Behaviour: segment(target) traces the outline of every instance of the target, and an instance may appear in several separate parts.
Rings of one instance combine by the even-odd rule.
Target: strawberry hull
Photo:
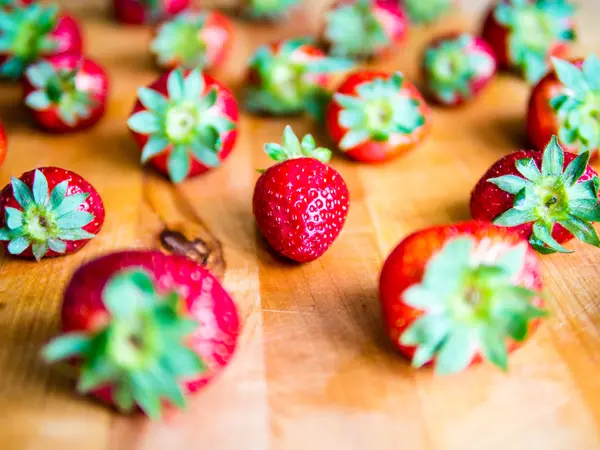
[[[205,367],[205,371],[198,376],[183,381],[187,393],[194,393],[207,385],[229,362],[235,350],[240,328],[239,318],[233,301],[220,284],[207,270],[185,257],[165,255],[155,251],[126,251],[107,255],[80,267],[73,277],[65,292],[61,313],[61,331],[92,333],[104,327],[111,318],[105,307],[102,294],[108,280],[120,272],[135,269],[141,269],[152,276],[156,290],[160,293],[175,291],[185,300],[188,315],[198,322],[199,326],[187,341],[187,346],[199,355]],[[109,404],[114,404],[112,389],[106,385],[91,392],[94,396]]]

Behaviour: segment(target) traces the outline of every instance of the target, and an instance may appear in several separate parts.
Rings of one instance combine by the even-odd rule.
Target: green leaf
[[[559,223],[578,239],[588,244],[598,247],[600,246],[600,240],[594,228],[590,223],[580,219],[574,215],[570,215],[567,219],[560,220]]]
[[[199,97],[199,101],[196,100],[198,105],[198,111],[201,112],[205,111],[209,109],[215,105],[218,96],[217,89],[213,87],[203,96]],[[200,122],[199,125],[203,125]]]
[[[307,62],[306,65],[306,69],[308,73],[328,73],[340,71],[344,71],[350,69],[355,66],[354,62],[348,59],[340,58],[326,57],[328,58],[322,58]]]
[[[102,292],[102,298],[105,306],[110,313],[116,317],[122,319],[130,319],[135,316],[138,312],[149,309],[154,305],[155,293],[154,285],[153,281],[148,273],[141,269],[134,269],[118,273],[108,280]]]
[[[53,362],[84,354],[90,349],[90,338],[84,333],[74,332],[59,336],[42,348],[42,358],[47,362]]]
[[[583,72],[575,65],[570,62],[556,58],[552,58],[552,63],[555,69],[557,75],[560,81],[578,96],[585,96],[589,91],[589,87],[587,83]]]
[[[160,118],[150,111],[140,111],[129,118],[127,123],[130,129],[135,132],[146,135],[159,132],[162,127],[162,123]]]
[[[428,287],[422,284],[418,285],[415,285],[407,289],[403,294],[403,302],[416,309],[431,312],[439,312],[444,306],[444,296],[434,290],[428,289]]]
[[[584,152],[575,158],[567,167],[561,177],[563,181],[565,186],[571,186],[575,184],[584,173],[587,167],[590,156],[589,152]]]
[[[562,176],[564,164],[564,154],[562,149],[559,144],[556,136],[553,136],[550,142],[544,150],[542,162],[542,174],[545,176],[553,176],[557,177]]]
[[[512,279],[520,274],[526,261],[527,247],[527,243],[521,243],[512,247],[501,256],[495,264],[495,267],[501,268],[505,275]]]
[[[341,111],[339,115],[338,122],[342,127],[349,129],[353,129],[362,126],[366,119],[364,111],[360,108],[361,109],[345,109]]]
[[[37,169],[34,174],[33,188],[32,190],[34,201],[37,205],[42,206],[46,206],[48,202],[49,198],[49,190],[47,180],[43,173]]]
[[[583,220],[592,222],[596,222],[600,221],[600,206],[597,199],[578,199],[576,200],[570,200],[568,206],[570,214],[578,218]]]
[[[151,377],[150,379],[145,372],[135,372],[131,374],[131,382],[133,397],[136,402],[148,417],[152,419],[158,419],[161,415],[161,403],[157,393],[154,388]]]
[[[190,167],[190,160],[185,145],[177,145],[172,150],[168,157],[167,163],[169,175],[171,179],[174,183],[178,183],[184,180],[188,175]]]
[[[77,385],[77,391],[83,393],[87,393],[113,381],[119,374],[117,368],[105,358],[99,355],[97,355],[88,359],[84,364]]]
[[[12,238],[12,232],[6,227],[4,228],[0,228],[0,241],[10,241]]]
[[[116,404],[120,411],[125,412],[131,411],[134,405],[134,400],[131,385],[129,380],[126,378],[119,382],[116,386],[114,390],[114,399]]]
[[[219,158],[219,154],[214,150],[205,146],[200,143],[194,143],[191,148],[193,154],[197,160],[203,164],[208,167],[218,167],[221,163]]]
[[[183,70],[179,68],[172,71],[168,77],[167,81],[167,85],[168,97],[172,100],[177,101],[182,101],[185,97],[185,88],[183,74]]]
[[[438,253],[433,256],[427,263],[422,283],[429,289],[441,295],[455,293],[464,281],[464,277],[470,265],[471,256],[475,243],[473,239],[466,237],[458,237],[448,241],[441,249]]]
[[[205,87],[204,77],[202,73],[199,69],[194,69],[186,78],[184,82],[185,98],[189,101],[196,101],[201,96],[204,91]]]
[[[525,178],[533,182],[538,181],[541,176],[541,174],[538,168],[534,159],[532,158],[527,158],[516,161],[515,166],[518,172],[522,174]]]
[[[59,239],[53,238],[52,238],[48,240],[47,244],[50,249],[55,252],[61,254],[65,253],[66,249],[66,243]]]
[[[344,151],[349,151],[362,144],[369,140],[370,136],[369,132],[365,130],[355,131],[350,130],[346,133],[342,139],[339,144],[340,149]]]
[[[25,236],[20,236],[12,240],[11,240],[7,247],[9,253],[13,255],[18,255],[22,253],[30,246],[31,242],[29,238]]]
[[[45,256],[48,251],[48,245],[45,243],[33,243],[32,246],[32,252],[34,256],[34,257],[38,262]]]
[[[498,330],[489,326],[481,326],[480,331],[481,351],[486,359],[504,371],[508,371],[508,353],[504,335]]]
[[[487,181],[497,186],[504,191],[512,194],[516,194],[527,187],[531,185],[530,181],[523,178],[512,175],[507,175],[499,177],[488,179]]]
[[[160,93],[152,89],[146,87],[142,87],[138,89],[138,97],[143,106],[149,110],[162,114],[165,112],[168,106],[168,100]]]
[[[302,150],[300,142],[298,138],[289,125],[287,125],[284,130],[283,139],[283,146],[286,152],[287,158],[294,158],[302,156]]]
[[[165,137],[161,136],[153,135],[148,139],[142,151],[141,160],[142,163],[145,163],[154,157],[161,153],[165,151],[170,144],[169,140]]]
[[[512,227],[526,223],[537,221],[538,217],[533,210],[523,210],[515,208],[511,208],[498,216],[494,219],[493,224],[497,226],[506,227]]]
[[[91,239],[95,237],[95,235],[84,230],[80,228],[73,229],[60,229],[57,238],[67,241],[71,241],[84,240]]]
[[[34,203],[33,195],[30,189],[24,182],[19,179],[12,177],[11,180],[11,185],[13,190],[13,194],[16,200],[21,207],[25,210],[32,204]]]
[[[551,230],[552,226],[548,226],[538,222],[533,224],[533,237],[538,239],[544,244],[554,251],[562,253],[571,253],[573,252],[566,249],[556,241],[552,235]]]
[[[283,161],[287,160],[287,156],[285,150],[281,145],[274,143],[267,143],[264,147],[265,151],[269,158],[275,161]]]
[[[596,92],[600,91],[600,60],[594,53],[590,53],[587,57],[584,62],[582,70],[586,81],[588,85],[592,91]]]
[[[20,58],[12,56],[8,58],[0,67],[0,75],[6,78],[13,79],[19,78],[22,74],[25,68],[25,62]]]
[[[475,352],[475,347],[471,341],[470,330],[466,327],[459,327],[454,329],[450,335],[446,339],[438,352],[435,367],[435,372],[440,375],[444,375],[456,373],[466,369],[472,360]]]
[[[65,180],[55,185],[50,195],[49,205],[52,210],[56,210],[63,201],[65,197],[68,187],[68,180]]]
[[[22,226],[23,226],[23,214],[21,211],[11,207],[6,207],[5,210],[6,220],[6,224],[9,229],[14,230]]]
[[[363,103],[361,99],[354,96],[337,93],[332,97],[341,107],[347,110],[359,110],[363,107]]]
[[[205,370],[205,366],[197,354],[191,350],[185,347],[182,347],[175,352],[166,352],[162,364],[176,377],[181,378],[197,376]]]
[[[81,228],[91,223],[95,219],[94,215],[86,211],[76,211],[78,210],[68,212],[59,217],[56,222],[59,228],[66,229]]]
[[[30,108],[36,111],[44,111],[51,107],[52,102],[46,93],[42,91],[32,91],[25,99],[25,104]]]

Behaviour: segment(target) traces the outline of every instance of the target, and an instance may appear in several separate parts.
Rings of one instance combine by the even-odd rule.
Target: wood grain
[[[55,165],[74,170],[90,180],[106,202],[107,218],[102,234],[78,254],[35,264],[0,256],[0,448],[10,450],[82,448],[88,450],[295,449],[526,450],[584,450],[600,448],[600,271],[598,250],[575,244],[575,255],[544,257],[545,280],[552,318],[539,330],[534,339],[512,357],[509,376],[487,366],[478,366],[458,376],[437,379],[429,370],[415,371],[389,347],[382,330],[376,290],[379,270],[384,257],[402,237],[420,227],[468,218],[467,198],[473,185],[491,162],[526,143],[523,131],[527,87],[519,79],[502,75],[476,103],[455,111],[433,109],[434,129],[425,143],[407,156],[382,166],[364,166],[338,156],[333,163],[349,184],[352,200],[348,222],[340,238],[321,260],[299,267],[273,256],[255,230],[250,203],[257,168],[269,164],[261,149],[265,142],[278,140],[287,121],[243,116],[236,150],[223,168],[174,188],[152,171],[139,168],[137,151],[124,126],[137,88],[157,77],[147,53],[148,29],[121,27],[111,22],[103,0],[72,0],[62,2],[84,21],[89,54],[108,67],[112,83],[107,117],[94,130],[70,136],[50,136],[34,129],[19,101],[19,87],[6,84],[0,86],[0,118],[9,130],[10,154],[0,173],[0,184],[36,166]],[[175,414],[162,423],[151,423],[140,417],[122,417],[72,392],[71,382],[61,374],[39,363],[38,349],[56,331],[61,292],[74,269],[85,261],[109,251],[131,247],[159,247],[165,228],[195,242],[195,256],[210,255],[209,263],[235,297],[245,323],[239,351],[225,374],[193,401],[187,414]],[[314,32],[326,3],[306,0],[304,9],[286,23],[269,26],[237,23],[234,55],[216,75],[234,88],[239,87],[247,58],[258,45],[272,39]],[[412,31],[409,42],[377,67],[402,70],[415,80],[418,55],[424,43],[442,30],[475,27],[484,1],[468,1],[464,18],[456,16],[434,27]],[[599,35],[595,25],[600,7],[595,0],[581,2],[582,43],[592,50]],[[329,143],[322,131],[305,119],[289,120],[297,132],[312,132],[321,143]]]

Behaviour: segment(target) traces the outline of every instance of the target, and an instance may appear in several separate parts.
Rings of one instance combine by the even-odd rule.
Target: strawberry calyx
[[[586,58],[581,68],[576,65],[564,60],[553,58],[553,63],[557,76],[565,88],[551,99],[550,104],[560,121],[560,127],[558,131],[558,135],[561,142],[576,147],[580,152],[597,150],[600,146],[600,60],[596,55],[592,54]]]
[[[58,15],[58,8],[54,6],[46,7],[34,2],[30,7],[16,8],[9,11],[0,11],[0,52],[9,56],[0,68],[0,75],[9,78],[15,79],[21,76],[28,65],[38,59],[43,55],[51,53],[56,50],[58,43],[50,34],[56,26]]]
[[[63,122],[71,126],[75,126],[79,120],[90,118],[96,102],[89,93],[78,88],[77,83],[77,77],[80,70],[80,66],[73,69],[57,69],[51,64],[45,61],[41,61],[28,67],[25,73],[27,79],[35,89],[24,99],[27,106],[37,111],[45,111],[52,107],[56,108],[58,115]]]
[[[578,182],[586,170],[590,156],[589,152],[582,153],[564,169],[564,153],[558,142],[555,135],[544,150],[541,171],[532,158],[523,159],[516,162],[516,169],[523,177],[508,175],[486,180],[506,192],[515,195],[514,206],[493,219],[496,226],[512,227],[527,223],[533,223],[533,231],[529,241],[532,247],[541,253],[547,254],[556,252],[571,253],[553,238],[552,231],[555,224],[559,224],[580,240],[593,246],[600,247],[600,240],[591,222],[600,221],[600,206],[598,202],[598,194],[600,186],[600,179],[596,176],[586,181]]]
[[[326,20],[325,36],[331,45],[330,53],[336,56],[359,58],[369,57],[376,53],[379,49],[384,48],[390,44],[390,39],[374,12],[374,4],[372,0],[357,0],[352,4],[341,4],[327,13]]]
[[[453,5],[453,0],[404,0],[404,5],[411,21],[417,24],[428,24],[436,21],[443,15],[449,12]]]
[[[280,162],[292,159],[308,157],[316,159],[326,164],[330,161],[332,154],[331,150],[321,147],[317,147],[315,140],[312,135],[308,134],[304,136],[301,142],[288,124],[284,129],[283,140],[283,145],[272,143],[265,144],[265,151],[270,158],[275,161]]]
[[[79,392],[86,393],[105,386],[111,386],[115,404],[121,411],[128,412],[138,405],[150,418],[160,418],[163,404],[167,402],[181,409],[185,409],[186,401],[182,381],[200,375],[206,367],[197,354],[186,346],[186,341],[199,326],[198,322],[189,317],[183,300],[176,292],[158,293],[152,275],[141,269],[121,271],[108,280],[102,292],[102,300],[110,318],[103,327],[87,332],[70,332],[57,337],[44,347],[41,355],[48,363],[74,358],[81,362],[77,388]]]
[[[394,134],[409,135],[425,123],[425,118],[420,108],[421,104],[419,100],[411,96],[409,92],[403,89],[404,77],[401,73],[397,72],[389,78],[379,77],[356,86],[357,95],[334,94],[334,100],[343,108],[338,117],[340,126],[348,130],[338,145],[342,151],[347,151],[370,140],[378,142],[387,142]]]
[[[128,125],[131,130],[149,137],[142,151],[141,162],[145,163],[154,157],[166,151],[170,151],[167,162],[168,172],[172,181],[177,183],[185,179],[189,172],[192,157],[209,167],[216,167],[220,165],[219,155],[222,150],[222,143],[221,135],[234,129],[236,124],[221,112],[216,104],[218,95],[216,87],[204,93],[206,87],[204,78],[200,69],[195,69],[185,76],[182,68],[177,68],[169,74],[167,82],[167,97],[155,90],[143,87],[138,90],[139,100],[146,109],[135,114],[129,118]]]
[[[23,181],[16,178],[11,179],[13,194],[21,209],[6,207],[4,211],[6,222],[5,228],[0,229],[0,241],[8,241],[7,251],[13,255],[19,255],[30,247],[34,256],[38,261],[45,256],[49,249],[57,253],[66,253],[66,241],[88,240],[96,236],[82,229],[94,220],[95,216],[89,212],[77,210],[89,197],[90,193],[80,193],[67,196],[68,180],[59,183],[49,192],[48,182],[42,171],[35,170],[33,185],[31,190]]]
[[[410,325],[399,338],[401,345],[417,347],[411,362],[414,367],[421,367],[435,358],[435,371],[439,374],[449,374],[464,371],[478,354],[503,370],[508,369],[508,353],[507,342],[509,338],[520,343],[527,338],[530,321],[546,316],[546,312],[532,304],[532,300],[541,294],[521,286],[515,282],[524,268],[527,249],[525,242],[506,248],[492,261],[481,261],[476,257],[479,244],[472,238],[466,235],[449,241],[428,262],[421,282],[407,289],[403,295],[403,301],[411,307],[425,312],[422,316]]]
[[[196,67],[203,68],[208,65],[207,57],[206,53],[207,49],[207,45],[202,35],[206,22],[206,13],[183,12],[160,26],[156,38],[151,42],[150,47],[151,51],[156,54],[159,64],[166,65],[176,62],[185,68],[192,69]]]
[[[295,54],[302,47],[311,43],[310,39],[299,38],[285,41],[276,52],[266,46],[259,48],[250,61],[250,71],[256,71],[260,80],[259,86],[250,86],[246,93],[245,105],[248,110],[254,112],[260,112],[265,111],[281,115],[301,113],[307,111],[317,114],[322,108],[322,104],[325,100],[330,98],[324,90],[314,82],[314,75],[344,70],[353,66],[353,62],[346,59],[327,57],[323,57],[308,59]]]
[[[299,3],[299,0],[249,0],[244,9],[244,14],[254,19],[266,18],[271,19],[280,17],[289,11],[294,6]]]
[[[493,71],[494,62],[490,56],[477,51],[472,50],[475,38],[471,35],[465,33],[455,38],[444,40],[437,45],[428,49],[425,54],[425,68],[428,74],[429,87],[445,102],[452,102],[458,96],[465,98],[471,98],[473,93],[471,87],[473,81],[479,73],[487,73]]]
[[[537,82],[548,70],[548,55],[557,41],[567,42],[575,40],[575,34],[571,27],[571,19],[575,12],[575,7],[566,0],[507,0],[498,4],[493,12],[496,21],[509,29],[509,54],[512,61],[525,75],[528,81]]]

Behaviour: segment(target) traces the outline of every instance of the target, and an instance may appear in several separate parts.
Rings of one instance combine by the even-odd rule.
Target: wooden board
[[[515,78],[502,75],[476,103],[456,111],[433,110],[434,129],[425,143],[406,157],[382,166],[359,165],[338,156],[333,163],[349,184],[353,204],[343,233],[325,257],[304,267],[285,263],[270,254],[255,229],[250,200],[257,175],[254,169],[269,164],[261,149],[265,142],[279,140],[286,121],[243,116],[237,148],[223,168],[174,188],[151,171],[140,169],[138,152],[124,125],[138,87],[157,76],[147,55],[148,29],[120,27],[109,20],[104,0],[73,0],[63,3],[83,19],[89,52],[110,70],[112,86],[107,117],[92,131],[71,136],[50,136],[34,129],[19,102],[19,87],[4,84],[0,88],[0,118],[8,128],[11,152],[0,172],[0,184],[36,166],[57,165],[82,173],[100,191],[107,207],[107,219],[101,235],[77,255],[34,263],[0,257],[0,448],[10,450],[82,448],[88,450],[291,449],[527,450],[588,450],[600,448],[600,279],[599,250],[575,244],[575,255],[543,257],[551,317],[526,346],[512,357],[509,376],[481,365],[455,377],[437,378],[428,370],[414,371],[392,350],[382,331],[376,287],[382,259],[403,236],[423,226],[468,219],[468,194],[489,163],[526,143],[523,131],[527,85]],[[140,417],[122,417],[87,399],[74,396],[70,381],[38,360],[39,347],[56,331],[61,292],[73,271],[79,264],[107,251],[131,247],[158,247],[158,235],[166,228],[199,237],[223,252],[226,269],[223,281],[238,302],[244,325],[238,353],[225,374],[193,401],[187,414],[174,415],[165,423],[151,423]],[[314,30],[325,3],[313,0],[287,23],[273,26],[238,24],[234,55],[218,76],[233,87],[239,86],[248,56],[259,44],[277,37],[297,36]],[[415,77],[417,56],[424,42],[442,30],[474,27],[484,1],[467,1],[467,18],[453,17],[434,28],[413,31],[409,43],[377,66]],[[585,1],[580,12],[583,42],[592,45],[599,35],[595,21],[600,8],[595,0]],[[323,133],[306,119],[290,120],[297,132],[312,132],[321,143],[329,143]]]

